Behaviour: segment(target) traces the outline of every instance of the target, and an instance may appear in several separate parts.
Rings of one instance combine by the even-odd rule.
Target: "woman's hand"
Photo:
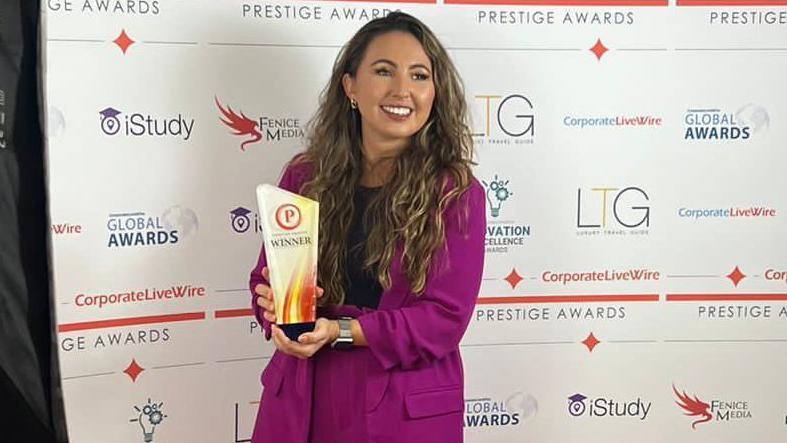
[[[263,310],[263,317],[272,324],[276,324],[276,316],[274,306],[272,289],[264,284],[260,283],[255,286],[254,291],[259,296],[257,299],[257,303]],[[268,267],[263,267],[261,274],[266,281],[270,281]],[[324,294],[324,290],[319,285],[316,289],[316,297],[319,298]]]
[[[321,348],[327,344],[331,343],[339,336],[339,329],[338,322],[324,318],[318,318],[315,324],[315,329],[311,332],[305,333],[300,335],[297,341],[291,341],[275,323],[271,324],[272,330],[272,334],[275,345],[278,350],[286,354],[302,359],[306,359],[312,356]]]

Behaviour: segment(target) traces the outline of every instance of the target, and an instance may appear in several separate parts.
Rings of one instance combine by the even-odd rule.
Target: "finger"
[[[263,297],[258,297],[257,300],[257,304],[265,310],[268,311],[274,311],[273,303],[269,300]]]
[[[268,311],[263,311],[263,317],[270,323],[275,323],[276,321],[276,315]]]
[[[257,294],[261,296],[266,296],[270,291],[270,287],[264,284],[260,283],[255,286],[254,291]]]
[[[263,278],[267,281],[270,281],[269,276],[269,271],[267,266],[263,267],[263,268],[261,273]]]
[[[316,289],[316,297],[318,298],[322,297],[324,293],[324,289],[318,286]]]

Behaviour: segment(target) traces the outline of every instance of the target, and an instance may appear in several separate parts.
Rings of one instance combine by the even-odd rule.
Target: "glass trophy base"
[[[306,323],[302,323],[280,324],[278,325],[289,339],[293,341],[297,341],[298,337],[303,333],[309,332],[313,331],[315,326],[315,322],[308,322]]]

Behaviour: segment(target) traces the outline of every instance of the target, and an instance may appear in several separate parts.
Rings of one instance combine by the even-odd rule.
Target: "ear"
[[[342,77],[342,84],[345,94],[348,99],[352,99],[355,93],[354,86],[355,88],[355,82],[353,77],[349,73],[345,73]]]

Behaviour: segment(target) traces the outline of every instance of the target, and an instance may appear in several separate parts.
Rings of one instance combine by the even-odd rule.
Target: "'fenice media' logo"
[[[182,239],[194,235],[198,229],[198,220],[195,213],[190,209],[179,206],[173,206],[168,209],[160,216],[150,216],[144,212],[122,213],[109,214],[107,221],[107,228],[109,235],[107,247],[112,248],[171,245],[179,243]]]
[[[676,403],[686,416],[692,417],[692,421],[691,425],[694,430],[698,424],[716,421],[727,422],[737,420],[753,418],[747,401],[737,400],[712,400],[708,403],[695,396],[688,395],[685,391],[680,391],[673,385],[673,392],[677,398]]]
[[[240,149],[244,152],[247,145],[259,142],[264,139],[266,141],[280,141],[292,139],[298,139],[304,137],[304,131],[300,125],[299,119],[291,117],[274,117],[262,116],[256,119],[249,118],[242,111],[239,115],[228,105],[224,107],[217,97],[214,97],[215,103],[220,113],[219,120],[227,127],[233,131],[233,134],[244,139],[240,144]]]
[[[763,107],[752,104],[748,104],[733,112],[726,111],[718,108],[700,109],[688,109],[684,116],[684,140],[707,141],[730,140],[748,140],[753,134],[769,127],[769,115]]]
[[[631,401],[623,402],[607,397],[589,398],[582,394],[576,393],[568,398],[568,413],[573,417],[618,417],[637,418],[640,420],[646,420],[653,402],[646,402],[639,397],[635,400]]]
[[[650,215],[649,195],[642,189],[635,186],[630,186],[621,189],[608,187],[601,188],[577,189],[577,204],[576,219],[577,235],[648,235]]]
[[[521,94],[500,95],[490,94],[475,95],[476,110],[481,112],[483,118],[479,120],[484,122],[483,127],[475,128],[473,135],[479,143],[493,145],[515,145],[532,144],[534,140],[535,119],[533,103],[529,98]]]
[[[155,116],[148,113],[125,113],[111,106],[99,111],[101,131],[108,136],[141,137],[163,137],[180,138],[185,141],[189,140],[193,132],[195,120],[179,113],[177,116],[167,117]]]

